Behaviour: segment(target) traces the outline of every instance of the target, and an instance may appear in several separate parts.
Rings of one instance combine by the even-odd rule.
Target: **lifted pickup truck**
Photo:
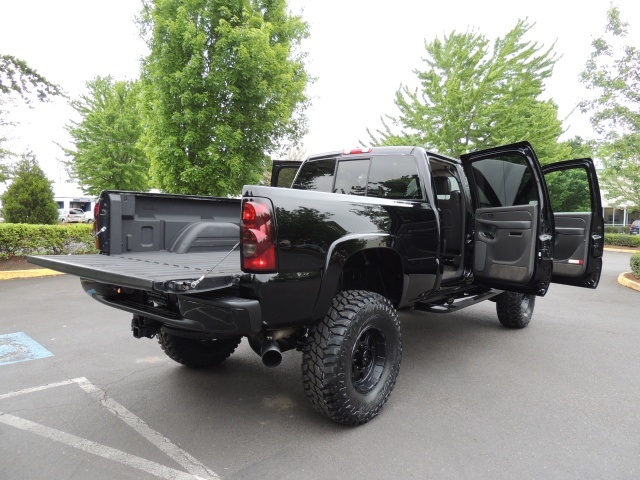
[[[379,413],[395,384],[401,361],[401,329],[396,310],[410,307],[434,313],[451,312],[487,299],[496,302],[498,319],[506,328],[523,328],[530,322],[536,296],[543,296],[552,282],[595,289],[602,267],[603,219],[597,176],[591,159],[572,160],[541,167],[531,146],[524,142],[450,158],[415,147],[381,147],[311,156],[301,164],[288,162],[275,164],[271,184],[287,186],[244,186],[241,199],[233,199],[111,191],[103,192],[96,207],[94,229],[100,255],[32,256],[30,262],[81,277],[83,289],[100,303],[132,313],[133,336],[156,338],[169,358],[194,369],[219,364],[232,354],[244,336],[268,368],[279,365],[283,350],[302,350],[302,374],[305,393],[318,411],[339,423],[355,425],[367,422]],[[570,188],[550,193],[547,185],[565,185],[571,176]],[[553,207],[572,204],[568,212]]]

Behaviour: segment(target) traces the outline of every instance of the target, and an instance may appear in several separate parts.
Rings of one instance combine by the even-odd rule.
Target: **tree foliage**
[[[39,166],[35,156],[30,152],[26,152],[14,167],[12,173],[13,181],[6,191],[2,196],[3,208],[3,215],[6,222],[13,223],[40,224],[55,224],[58,218],[57,204],[54,200],[54,196],[51,183]]]
[[[67,164],[72,172],[87,193],[95,195],[106,189],[137,190],[147,190],[149,186],[149,161],[140,142],[143,128],[139,105],[140,93],[140,82],[114,81],[110,76],[95,78],[87,83],[88,93],[70,103],[82,119],[66,127],[71,136],[75,149],[65,149],[65,153],[70,159]]]
[[[309,77],[306,72],[302,55],[298,50],[301,40],[307,36],[307,25],[298,17],[286,13],[286,0],[147,0],[141,21],[151,51],[143,66],[145,85],[146,150],[152,161],[151,171],[155,186],[167,192],[221,195],[237,193],[243,184],[256,182],[262,177],[266,161],[266,152],[275,150],[285,141],[296,141],[304,132],[306,125],[302,113],[308,102],[305,91]]]
[[[600,180],[610,199],[617,205],[626,203],[640,207],[640,51],[634,46],[624,44],[627,34],[628,23],[622,21],[618,7],[612,6],[607,13],[607,24],[604,36],[595,39],[592,43],[593,50],[584,70],[581,74],[581,81],[591,90],[595,92],[595,98],[581,103],[582,110],[591,114],[591,123],[598,136],[597,153],[605,168],[600,174]]]
[[[426,55],[423,60],[427,68],[413,70],[419,81],[419,87],[413,90],[402,84],[395,95],[395,103],[401,114],[396,118],[387,116],[382,128],[368,134],[374,144],[391,145],[410,144],[423,146],[456,157],[465,152],[523,140],[531,142],[543,163],[561,159],[567,154],[567,147],[558,142],[562,127],[554,101],[541,99],[545,80],[549,78],[557,59],[552,47],[546,50],[536,43],[523,39],[532,27],[525,21],[520,21],[502,38],[496,39],[492,47],[486,36],[475,32],[459,33],[454,32],[425,44]],[[399,128],[401,133],[393,132]]]
[[[6,128],[14,125],[15,124],[8,119],[8,114],[7,110],[3,108],[3,102],[0,98],[0,182],[4,182],[7,178],[9,174],[9,170],[8,166],[3,163],[3,160],[13,155],[13,153],[4,146],[4,145],[8,139],[3,132],[4,132]]]
[[[46,101],[53,96],[63,95],[62,89],[45,78],[23,60],[10,55],[0,54],[0,127],[3,131],[7,127],[15,125],[7,117],[7,112],[3,107],[11,97],[19,96],[25,103],[30,104],[34,95],[39,101]],[[5,181],[9,175],[9,167],[3,162],[14,154],[2,146],[8,139],[0,132],[0,182]]]
[[[0,56],[0,95],[5,96],[15,94],[21,97],[26,103],[30,103],[32,94],[39,100],[44,101],[48,100],[51,96],[63,95],[62,89],[57,85],[52,83],[34,69],[28,65],[25,61],[10,55],[4,54]]]

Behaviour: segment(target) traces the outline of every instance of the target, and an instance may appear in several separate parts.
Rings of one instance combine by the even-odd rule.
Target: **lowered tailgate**
[[[243,274],[240,267],[239,251],[226,249],[222,251],[216,251],[184,253],[177,253],[165,251],[139,252],[116,255],[56,255],[28,256],[29,262],[43,267],[112,285],[145,290],[178,293],[200,292],[219,289],[235,285]],[[204,275],[206,276],[194,287],[190,285]]]

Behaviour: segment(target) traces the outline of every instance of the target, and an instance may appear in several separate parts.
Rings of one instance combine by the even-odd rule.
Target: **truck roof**
[[[314,161],[328,158],[347,157],[357,155],[410,155],[417,149],[421,150],[429,156],[448,160],[456,163],[460,163],[460,160],[456,158],[425,150],[423,147],[415,146],[381,146],[377,147],[362,147],[358,148],[333,151],[310,155],[305,161]]]

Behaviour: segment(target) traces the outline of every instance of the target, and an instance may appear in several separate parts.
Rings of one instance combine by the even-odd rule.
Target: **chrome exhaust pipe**
[[[282,360],[282,354],[279,346],[276,340],[270,339],[266,339],[262,342],[261,349],[261,356],[263,364],[267,367],[272,368],[279,366]]]

